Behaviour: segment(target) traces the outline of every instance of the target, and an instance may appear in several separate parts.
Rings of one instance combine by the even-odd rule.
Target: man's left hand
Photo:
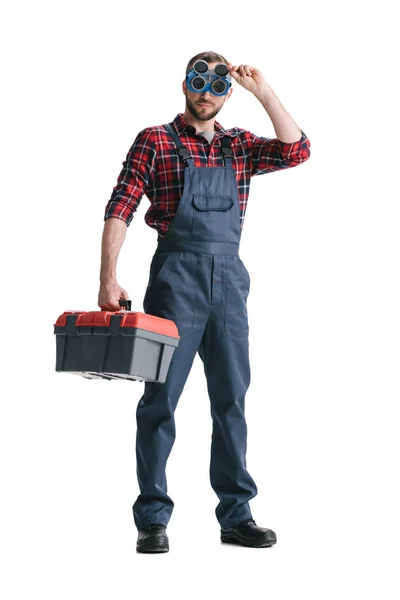
[[[227,65],[229,71],[229,75],[234,79],[242,86],[247,90],[252,92],[256,94],[260,92],[268,85],[264,77],[260,71],[254,67],[250,65],[245,65],[233,66],[230,62]]]

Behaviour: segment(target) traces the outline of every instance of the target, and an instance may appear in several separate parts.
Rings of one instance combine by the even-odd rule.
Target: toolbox
[[[119,300],[121,306],[127,306],[127,310],[113,311],[66,311],[59,316],[54,326],[54,333],[56,337],[56,371],[80,375],[89,379],[102,379],[115,380],[120,379],[159,382],[164,384],[174,351],[179,343],[178,329],[173,321],[144,313],[131,311],[131,300]]]

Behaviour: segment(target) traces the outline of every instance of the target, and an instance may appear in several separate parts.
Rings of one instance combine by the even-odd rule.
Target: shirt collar
[[[187,123],[183,117],[183,113],[178,113],[172,123],[178,135],[180,135],[186,130],[191,131],[189,130],[194,130],[194,127]],[[214,124],[215,133],[217,134],[216,137],[228,136],[231,137],[236,137],[239,133],[232,130],[225,130],[219,122],[215,121]]]

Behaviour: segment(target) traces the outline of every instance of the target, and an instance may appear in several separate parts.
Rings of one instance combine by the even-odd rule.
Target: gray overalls
[[[213,422],[210,469],[211,485],[219,499],[215,513],[221,527],[225,529],[253,516],[248,503],[257,493],[256,485],[246,468],[246,443],[247,429],[244,411],[245,395],[250,383],[248,324],[246,304],[250,285],[250,277],[239,256],[241,229],[238,191],[229,137],[220,139],[225,161],[225,167],[197,167],[170,124],[164,126],[172,137],[180,155],[186,162],[183,194],[175,217],[164,236],[160,239],[151,263],[149,281],[143,303],[145,313],[173,320],[179,329],[180,343],[174,352],[165,384],[145,382],[145,391],[137,406],[137,436],[136,440],[137,472],[140,493],[133,506],[134,523],[139,530],[152,523],[168,524],[174,505],[167,492],[166,464],[175,439],[174,413],[197,352],[204,364]],[[193,496],[193,514],[203,509]]]

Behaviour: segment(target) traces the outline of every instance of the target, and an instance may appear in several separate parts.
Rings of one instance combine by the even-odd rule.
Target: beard
[[[219,112],[222,107],[222,105],[219,107],[215,107],[215,105],[210,103],[210,107],[203,107],[199,106],[195,103],[190,101],[186,94],[186,106],[191,114],[199,121],[207,121],[213,119]]]

